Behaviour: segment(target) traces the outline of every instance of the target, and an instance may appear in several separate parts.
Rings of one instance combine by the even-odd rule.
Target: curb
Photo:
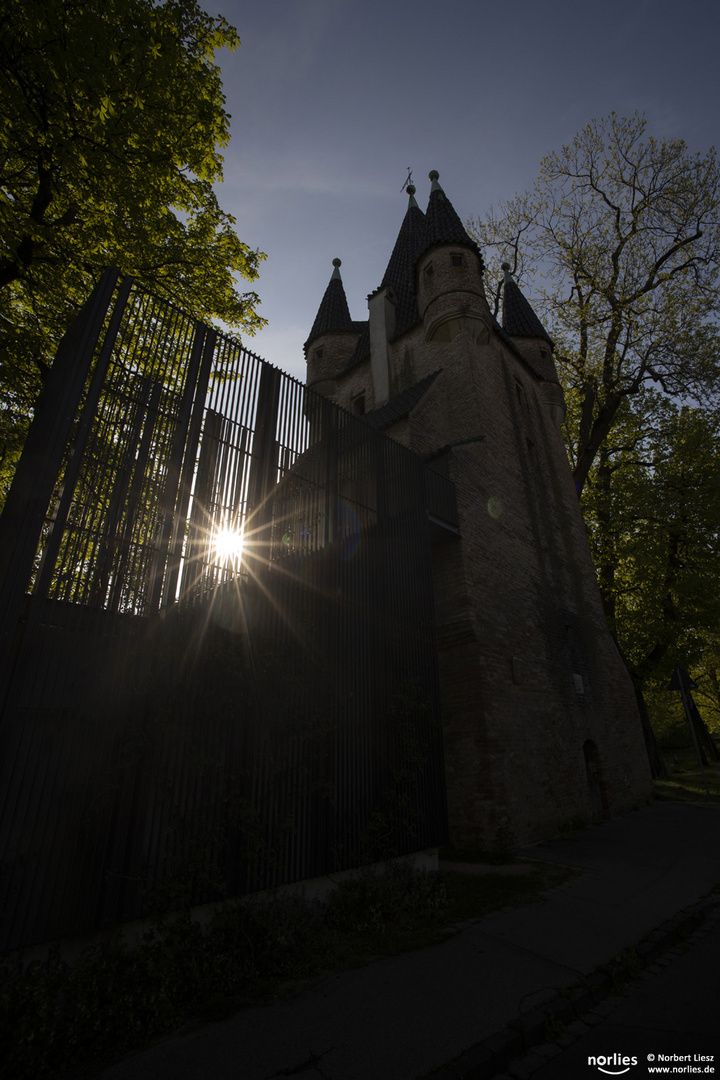
[[[637,945],[628,947],[621,955],[600,966],[590,975],[564,990],[549,1002],[526,1013],[454,1060],[427,1075],[427,1080],[492,1080],[509,1067],[514,1060],[536,1047],[554,1043],[568,1025],[578,1021],[610,995],[635,979],[641,971],[656,962],[660,956],[699,929],[712,909],[720,906],[720,894],[715,890],[695,904],[684,909],[645,936]]]

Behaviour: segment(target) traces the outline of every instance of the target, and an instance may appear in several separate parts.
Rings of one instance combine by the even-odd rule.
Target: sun
[[[220,562],[236,565],[242,559],[243,545],[243,532],[230,528],[219,528],[214,536],[212,546]]]

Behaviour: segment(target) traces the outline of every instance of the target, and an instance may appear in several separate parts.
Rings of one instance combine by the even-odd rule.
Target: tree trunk
[[[661,754],[655,738],[644,697],[641,680],[635,679],[631,674],[643,730],[651,773],[652,779],[662,779],[668,777],[668,771],[664,760]]]
[[[718,751],[710,732],[701,715],[689,691],[687,694],[690,710],[690,715],[700,751],[703,764],[707,765],[709,760],[718,761],[719,759]]]
[[[631,669],[616,639],[613,635],[618,652],[629,674],[633,684],[645,742],[652,779],[662,779],[668,777],[668,771],[664,760],[657,744],[644,697],[642,686],[642,680]]]

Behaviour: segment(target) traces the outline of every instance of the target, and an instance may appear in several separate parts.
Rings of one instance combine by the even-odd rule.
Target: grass
[[[171,1032],[226,1018],[241,1008],[292,995],[325,974],[359,966],[378,958],[440,943],[468,922],[500,908],[530,903],[574,874],[567,868],[538,863],[525,873],[452,873],[433,875],[394,865],[382,874],[366,873],[342,882],[324,905],[286,894],[258,903],[228,903],[204,929],[185,912],[160,923],[133,950],[116,942],[90,949],[71,967],[56,952],[24,969],[11,963],[0,974],[0,1076],[5,1080],[36,1080],[54,1076],[91,1077],[96,1071]]]
[[[669,773],[668,779],[654,780],[655,797],[661,799],[698,803],[720,805],[720,762],[710,762],[704,768],[704,777],[694,752],[678,751],[665,755]],[[710,792],[706,790],[705,781]]]
[[[546,892],[564,883],[578,873],[569,867],[546,863],[537,863],[525,874],[505,875],[499,872],[491,875],[478,875],[450,872],[443,874],[442,878],[446,883],[450,899],[446,926],[482,917],[491,912],[510,906],[519,906],[537,901]]]
[[[343,962],[333,965],[333,971],[355,966],[368,960],[425,947],[445,940],[465,924],[502,908],[533,903],[549,890],[567,881],[575,872],[568,868],[551,864],[538,863],[525,874],[503,874],[499,872],[489,875],[447,871],[437,876],[437,884],[445,899],[443,904],[433,909],[427,908],[413,919],[399,918],[388,912],[388,918],[377,924],[346,926],[346,934],[336,958]]]

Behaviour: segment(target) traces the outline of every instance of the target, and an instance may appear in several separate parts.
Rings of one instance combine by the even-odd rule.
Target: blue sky
[[[222,14],[238,31],[242,44],[236,52],[219,54],[233,137],[225,153],[225,181],[218,192],[222,207],[234,215],[241,240],[268,253],[256,286],[269,327],[245,343],[250,349],[299,378],[304,378],[303,347],[337,255],[353,319],[367,318],[366,296],[379,284],[407,205],[402,185],[411,166],[423,210],[429,193],[428,171],[438,169],[442,186],[464,220],[531,186],[543,155],[569,142],[586,123],[613,110],[623,115],[644,110],[652,133],[660,138],[684,138],[691,150],[703,152],[716,143],[720,110],[720,0],[609,0],[593,4],[577,0],[418,0],[414,3],[386,0],[203,0],[210,14]]]

